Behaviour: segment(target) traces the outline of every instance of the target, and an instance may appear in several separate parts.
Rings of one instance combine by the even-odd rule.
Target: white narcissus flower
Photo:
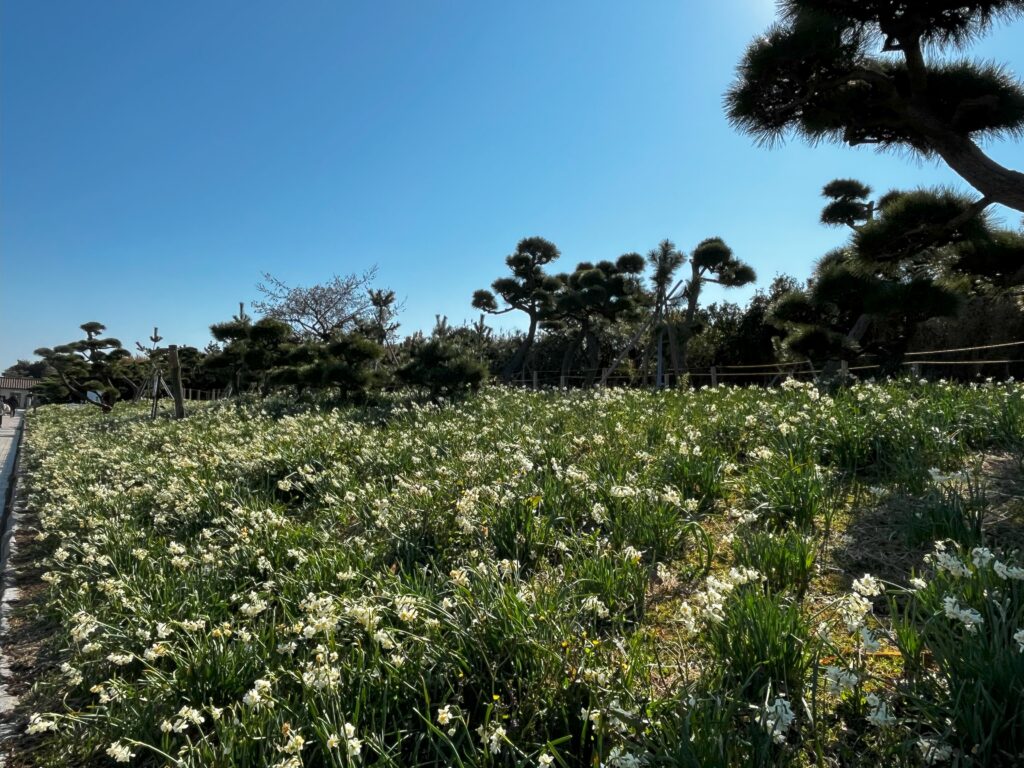
[[[344,733],[346,744],[346,749],[349,756],[354,757],[360,755],[363,742],[356,735],[356,729],[354,725],[347,722],[344,726]]]
[[[43,733],[50,731],[56,731],[58,726],[56,722],[45,718],[41,714],[35,713],[30,716],[29,723],[26,729],[26,733],[31,734]]]
[[[971,553],[972,561],[977,568],[984,568],[995,559],[994,554],[987,548],[983,547],[973,548]]]
[[[948,761],[952,756],[952,746],[931,738],[923,737],[918,740],[917,745],[926,764],[933,765]]]
[[[106,750],[106,754],[116,762],[121,763],[127,763],[131,761],[134,756],[129,746],[119,741],[110,745]]]
[[[889,727],[897,723],[897,719],[889,712],[887,703],[874,693],[870,693],[865,697],[870,710],[866,718],[869,723],[876,727]]]
[[[975,632],[978,625],[984,622],[983,618],[978,611],[970,608],[964,608],[960,606],[957,599],[952,596],[946,596],[943,600],[944,613],[948,618],[960,621],[965,627],[968,632]]]
[[[865,573],[861,578],[854,581],[852,587],[855,592],[865,597],[871,597],[879,595],[884,591],[884,585],[877,579],[869,574]]]
[[[786,735],[795,720],[795,714],[786,698],[778,697],[762,711],[762,723],[764,728],[776,743],[781,744],[786,741]]]

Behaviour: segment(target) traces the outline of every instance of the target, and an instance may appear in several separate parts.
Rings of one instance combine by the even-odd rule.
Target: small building
[[[5,376],[0,376],[0,398],[6,401],[13,396],[17,402],[19,408],[27,408],[31,406],[33,402],[33,390],[40,380],[32,378]]]

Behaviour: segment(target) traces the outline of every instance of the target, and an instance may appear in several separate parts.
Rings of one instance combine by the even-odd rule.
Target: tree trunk
[[[584,331],[580,330],[570,340],[564,352],[561,367],[561,377],[560,381],[567,381],[569,373],[575,360],[577,352],[584,338]]]
[[[688,374],[688,345],[693,335],[688,328],[684,330],[684,335],[679,346],[678,359],[679,357],[679,364],[677,376],[684,376]]]
[[[652,343],[644,344],[641,353],[641,359],[639,368],[641,385],[646,385],[649,368],[652,355],[653,341]]]
[[[584,384],[585,388],[590,388],[596,379],[600,364],[600,341],[594,332],[588,328],[585,335],[586,347],[586,358],[588,362],[588,369],[586,373]]]
[[[693,336],[695,318],[703,281],[703,271],[691,260],[692,275],[686,289],[687,303],[683,330],[684,336],[677,352],[677,358],[674,362],[677,372],[677,376],[688,374],[688,345]]]
[[[521,371],[524,365],[529,351],[533,344],[537,329],[538,321],[536,316],[531,316],[529,329],[526,337],[510,361],[506,364],[502,370],[501,376],[504,382],[509,383],[515,375]]]
[[[916,107],[909,107],[906,112],[908,122],[927,139],[930,146],[946,163],[953,170],[991,202],[1000,204],[1024,213],[1024,173],[1002,166],[984,153],[972,139],[954,132],[928,112]]]
[[[963,139],[958,146],[935,142],[936,151],[950,167],[983,195],[993,202],[1001,204],[1024,213],[1024,173],[1018,172],[1000,165],[984,154],[974,142],[968,139]]]
[[[672,371],[677,383],[682,370],[681,365],[683,359],[680,355],[680,347],[676,327],[672,322],[668,322],[666,327],[669,343],[669,349]],[[662,386],[661,381],[658,386]]]

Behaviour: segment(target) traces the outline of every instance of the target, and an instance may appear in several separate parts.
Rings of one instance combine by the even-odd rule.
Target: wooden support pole
[[[183,419],[185,415],[184,402],[182,386],[182,376],[177,345],[169,345],[168,350],[172,389],[172,393],[174,401],[174,415],[175,419]]]
[[[159,370],[154,369],[151,381],[151,401],[152,399],[150,418],[155,419],[157,414],[158,408],[159,389],[161,377]]]
[[[532,373],[532,385],[535,392],[539,388],[538,383],[538,373],[536,369]]]
[[[718,386],[717,367],[715,366],[711,366],[710,371],[711,385],[713,388]]]
[[[849,366],[848,361],[844,359],[841,361],[840,368],[840,373],[841,381],[844,385],[849,381]]]

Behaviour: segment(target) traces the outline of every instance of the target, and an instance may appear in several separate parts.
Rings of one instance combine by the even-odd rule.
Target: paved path
[[[8,566],[8,558],[12,542],[11,534],[17,519],[16,513],[11,510],[10,518],[6,513],[2,517],[4,527],[0,541],[0,601],[0,643],[6,630],[9,611],[18,598],[17,588],[12,583],[14,573]],[[0,508],[6,506],[8,491],[13,479],[21,420],[20,416],[4,416],[0,431]],[[5,721],[18,701],[7,693],[6,681],[10,676],[10,671],[4,657],[2,646],[0,646],[0,740],[10,734],[10,724]],[[5,764],[4,758],[0,754],[0,768]]]
[[[8,485],[13,471],[15,456],[14,446],[16,441],[16,437],[21,423],[21,416],[3,416],[3,422],[0,426],[0,504],[6,501]]]

